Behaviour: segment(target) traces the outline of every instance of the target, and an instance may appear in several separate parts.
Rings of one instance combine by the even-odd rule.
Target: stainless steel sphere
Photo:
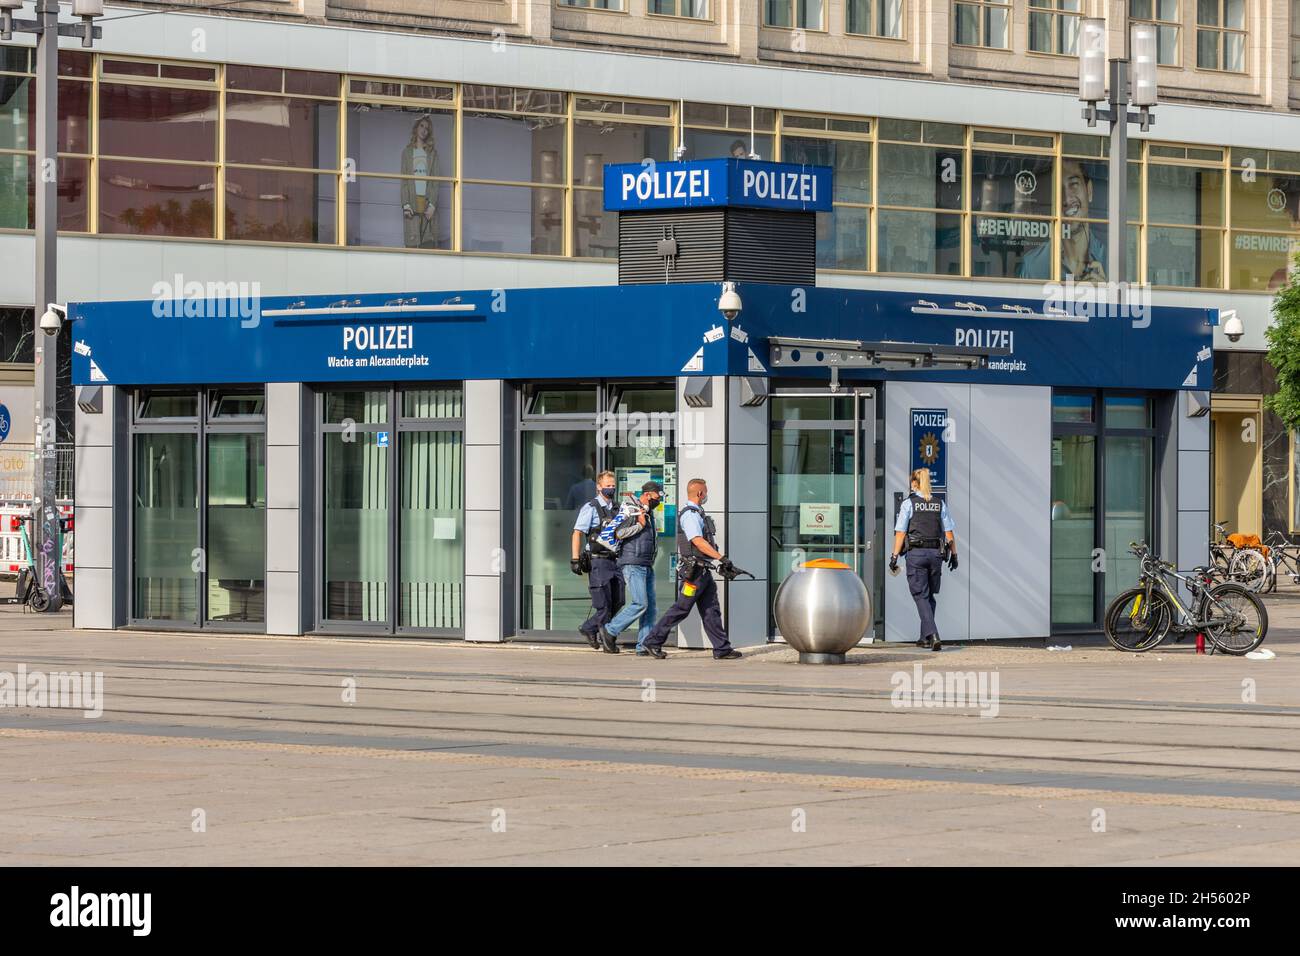
[[[779,587],[774,600],[774,616],[782,636],[789,645],[800,653],[800,663],[843,663],[847,652],[863,638],[872,623],[871,595],[860,577],[846,564],[825,558],[806,563],[788,575]]]

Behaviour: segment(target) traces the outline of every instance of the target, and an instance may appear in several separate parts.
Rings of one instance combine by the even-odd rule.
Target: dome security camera
[[[39,327],[47,336],[56,336],[61,328],[66,309],[51,302],[47,307],[40,320]]]
[[[743,307],[742,299],[737,292],[734,282],[724,282],[722,286],[722,294],[718,302],[718,309],[728,321],[734,320],[739,314]]]
[[[1244,324],[1235,310],[1228,310],[1220,313],[1223,332],[1229,341],[1236,342],[1244,336]]]

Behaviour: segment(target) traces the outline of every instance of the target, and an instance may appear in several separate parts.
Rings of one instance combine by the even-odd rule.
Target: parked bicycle
[[[1269,582],[1269,560],[1264,549],[1247,546],[1241,548],[1231,541],[1223,524],[1215,523],[1214,528],[1218,538],[1210,544],[1211,564],[1207,570],[1210,577],[1217,581],[1230,581],[1238,583],[1255,593],[1261,593],[1267,590]]]
[[[1146,545],[1133,542],[1129,549],[1140,561],[1139,585],[1120,593],[1107,608],[1104,621],[1106,637],[1115,648],[1128,652],[1145,652],[1159,646],[1170,633],[1177,634],[1176,643],[1189,634],[1203,633],[1215,649],[1234,655],[1243,655],[1259,647],[1266,637],[1268,624],[1267,613],[1260,599],[1246,587],[1236,582],[1215,583],[1210,566],[1199,566],[1187,575],[1179,573],[1173,565],[1152,554]],[[1177,592],[1177,584],[1185,586],[1191,598],[1186,607]]]
[[[1265,579],[1259,593],[1271,593],[1276,591],[1279,573],[1289,575],[1293,584],[1300,584],[1300,544],[1293,543],[1280,533],[1274,530],[1269,536],[1266,543],[1267,547]]]

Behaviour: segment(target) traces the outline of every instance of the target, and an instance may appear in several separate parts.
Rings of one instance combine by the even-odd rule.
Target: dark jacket
[[[658,533],[653,512],[648,514],[645,526],[634,535],[622,542],[617,562],[620,567],[630,565],[653,567],[657,551],[657,541]]]

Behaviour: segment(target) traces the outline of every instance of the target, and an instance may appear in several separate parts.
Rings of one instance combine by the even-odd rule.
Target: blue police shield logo
[[[5,441],[10,433],[11,425],[11,416],[7,406],[0,404],[0,442]]]
[[[389,447],[389,433],[385,431],[377,432],[377,446],[383,448]]]
[[[911,457],[910,472],[923,467],[930,469],[932,487],[936,489],[946,488],[946,446],[944,434],[949,422],[947,408],[911,409]]]

